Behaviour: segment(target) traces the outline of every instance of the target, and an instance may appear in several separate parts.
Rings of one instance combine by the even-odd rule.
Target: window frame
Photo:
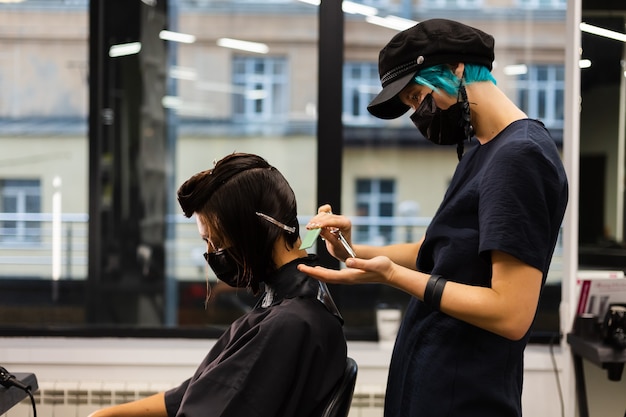
[[[343,105],[342,118],[344,125],[377,124],[381,123],[380,119],[373,118],[367,110],[367,106],[371,101],[380,91],[380,85],[377,64],[373,62],[361,61],[347,61],[343,67]],[[355,71],[359,73],[359,77],[354,77]],[[355,101],[359,102],[355,107]]]
[[[287,57],[269,56],[260,57],[245,55],[234,55],[232,66],[233,85],[235,89],[233,97],[232,113],[235,120],[243,122],[265,122],[278,119],[286,120],[289,109],[288,99],[289,77]],[[262,71],[258,73],[259,64],[262,64]],[[276,73],[277,68],[280,72]]]
[[[365,217],[367,218],[367,225],[356,225],[355,236],[355,240],[360,243],[381,244],[387,244],[395,241],[394,237],[395,229],[392,224],[385,224],[385,218],[392,219],[395,215],[397,195],[397,181],[393,178],[384,178],[357,178],[355,181],[355,210],[358,214],[362,206],[366,207],[367,212]],[[390,215],[385,215],[381,213],[381,206],[384,204],[390,204]],[[369,192],[360,192],[360,185],[367,183]],[[383,191],[384,183],[390,183],[392,191],[388,192]]]
[[[532,64],[527,66],[527,72],[518,76],[516,92],[518,102],[523,111],[531,118],[541,119],[547,128],[563,128],[564,124],[564,110],[565,76],[563,64]],[[542,70],[546,71],[546,79],[538,79]],[[562,113],[559,119],[558,112]]]

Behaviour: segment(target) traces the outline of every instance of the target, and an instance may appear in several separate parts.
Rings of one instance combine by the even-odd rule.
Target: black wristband
[[[431,275],[425,287],[423,300],[425,304],[430,306],[432,305],[434,292],[437,282],[442,278],[441,275]]]
[[[440,305],[443,292],[445,286],[447,282],[444,278],[440,277],[437,281],[434,288],[431,301],[431,309],[439,311],[440,309]]]

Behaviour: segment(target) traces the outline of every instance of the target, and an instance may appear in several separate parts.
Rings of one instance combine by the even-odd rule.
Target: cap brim
[[[370,113],[376,117],[383,119],[394,119],[401,116],[409,110],[409,106],[405,105],[397,96],[404,87],[409,84],[414,77],[415,73],[409,73],[395,80],[383,88],[383,89],[370,103],[367,108]]]

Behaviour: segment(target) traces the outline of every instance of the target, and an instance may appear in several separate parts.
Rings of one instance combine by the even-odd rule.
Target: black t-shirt
[[[567,203],[567,179],[558,151],[548,132],[539,121],[524,119],[513,123],[488,143],[470,147],[459,164],[440,207],[428,228],[417,259],[417,269],[426,273],[439,274],[448,280],[471,285],[489,287],[491,282],[491,250],[503,251],[542,271],[545,279],[556,243]],[[528,334],[519,341],[512,341],[431,309],[414,297],[409,304],[399,332],[391,363],[385,405],[385,417],[411,416],[492,417],[521,416],[521,395],[523,375],[523,352],[528,340]]]
[[[169,417],[271,417],[303,417],[320,415],[323,402],[340,379],[345,368],[347,349],[341,321],[318,300],[319,282],[297,271],[297,264],[305,262],[311,265],[317,263],[312,255],[284,265],[271,279],[274,290],[270,306],[264,308],[260,305],[234,322],[218,340],[198,368],[194,376],[177,387],[166,392],[165,397],[167,411]]]

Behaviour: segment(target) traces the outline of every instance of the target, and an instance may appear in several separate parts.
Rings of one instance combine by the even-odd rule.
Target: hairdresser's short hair
[[[414,78],[415,82],[435,90],[443,90],[450,95],[455,95],[458,93],[459,81],[449,65],[445,64],[441,64],[423,69],[416,74]],[[488,81],[495,83],[497,82],[487,67],[480,65],[466,63],[464,73],[464,83],[467,85],[475,82]]]

